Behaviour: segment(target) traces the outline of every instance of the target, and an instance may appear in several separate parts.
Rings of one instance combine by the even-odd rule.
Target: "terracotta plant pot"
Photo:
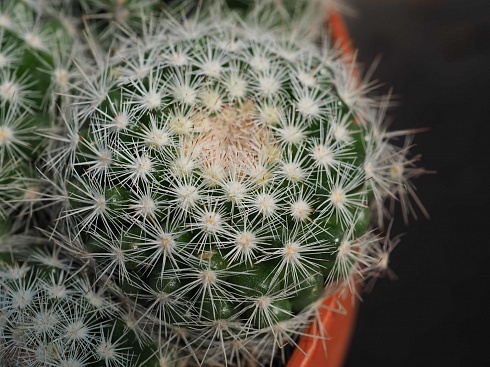
[[[356,318],[358,305],[358,301],[352,293],[348,290],[344,290],[344,294],[339,293],[325,298],[319,311],[321,323],[321,326],[315,320],[305,332],[309,336],[303,336],[300,340],[297,347],[289,361],[286,367],[342,367],[349,345],[353,328]]]
[[[350,341],[357,314],[359,300],[347,289],[343,289],[337,293],[324,299],[319,312],[319,320],[313,321],[305,332],[308,336],[303,336],[288,363],[286,367],[339,367],[343,365]],[[329,9],[327,16],[327,21],[333,39],[341,49],[347,61],[352,61],[353,50],[348,33],[341,15],[334,9]]]

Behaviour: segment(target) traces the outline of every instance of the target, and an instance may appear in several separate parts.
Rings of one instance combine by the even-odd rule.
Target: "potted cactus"
[[[371,89],[354,75],[355,65],[345,60],[343,52],[326,36],[319,48],[315,31],[323,16],[308,20],[322,2],[255,4],[249,7],[213,2],[201,6],[169,4],[164,12],[156,1],[58,1],[50,3],[17,0],[0,6],[0,183],[0,304],[0,359],[5,366],[238,366],[279,365],[288,361],[285,345],[298,346],[288,366],[305,366],[319,356],[331,355],[330,362],[341,361],[342,349],[323,349],[339,313],[352,309],[359,282],[385,271],[391,242],[373,228],[383,228],[386,201],[400,200],[410,210],[409,196],[414,194],[410,178],[421,172],[409,157],[409,146],[395,147],[383,123],[386,102],[379,103],[365,94]],[[331,16],[336,40],[346,42],[337,17]],[[346,341],[350,326],[344,325],[338,340]]]

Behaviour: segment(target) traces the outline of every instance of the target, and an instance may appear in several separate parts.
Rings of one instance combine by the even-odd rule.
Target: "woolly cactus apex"
[[[395,195],[406,199],[411,160],[406,157],[409,149],[392,146],[379,118],[384,110],[362,93],[368,88],[353,82],[352,67],[341,62],[335,49],[321,48],[296,33],[284,40],[277,28],[257,28],[258,20],[247,17],[245,21],[224,10],[213,18],[204,12],[181,20],[162,15],[155,18],[145,15],[142,35],[129,33],[117,41],[116,53],[97,54],[97,71],[83,74],[83,81],[74,85],[72,110],[66,112],[60,137],[46,156],[47,163],[59,175],[56,185],[67,200],[67,209],[57,220],[63,249],[89,265],[94,278],[131,307],[137,335],[158,335],[164,346],[188,351],[190,365],[237,365],[244,359],[268,364],[283,343],[292,343],[315,313],[323,293],[376,272],[377,264],[390,246],[379,246],[378,237],[369,230],[370,207],[383,208],[385,200]]]

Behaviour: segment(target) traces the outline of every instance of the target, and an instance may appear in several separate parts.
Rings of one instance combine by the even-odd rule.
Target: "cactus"
[[[372,85],[358,82],[352,67],[325,38],[321,48],[306,20],[314,7],[305,3],[257,4],[245,10],[230,1],[227,8],[218,1],[196,8],[186,4],[178,11],[159,12],[155,1],[57,1],[50,7],[16,1],[0,9],[0,91],[2,110],[0,125],[0,214],[1,292],[3,332],[0,336],[0,357],[7,366],[17,360],[30,364],[127,366],[170,365],[240,366],[250,364],[271,365],[285,343],[293,345],[316,313],[324,296],[347,286],[354,293],[356,281],[388,272],[386,257],[399,240],[382,239],[371,223],[381,228],[387,215],[386,201],[401,200],[406,215],[413,211],[410,196],[419,204],[410,179],[423,172],[409,156],[410,137],[401,148],[390,143],[396,133],[387,133],[384,121],[385,104],[366,96]],[[34,224],[49,236],[49,241],[35,244],[32,237],[19,237],[20,228],[33,229],[30,219],[36,210],[42,215]],[[38,29],[53,47],[24,45],[28,38],[17,29]],[[87,12],[84,37],[75,16]],[[78,328],[72,339],[62,336],[76,322]],[[13,16],[22,15],[28,22],[9,21]],[[52,298],[53,289],[63,290],[63,297]],[[14,212],[19,217],[12,223],[8,217]]]
[[[75,26],[68,15],[63,15],[47,4],[41,5],[35,2],[31,4],[20,1],[11,1],[0,4],[0,168],[0,178],[2,199],[0,203],[0,216],[15,217],[13,228],[22,228],[26,231],[32,231],[33,227],[41,224],[35,213],[47,204],[44,200],[50,196],[49,185],[45,184],[38,173],[44,149],[51,143],[44,137],[51,129],[56,130],[59,117],[58,112],[65,104],[65,96],[72,78],[73,61],[72,57],[80,59],[81,45],[74,30]],[[44,212],[40,217],[46,217]]]
[[[81,366],[85,365],[98,366],[126,366],[131,365],[160,366],[158,354],[154,343],[148,340],[143,346],[135,345],[133,331],[127,325],[124,308],[105,288],[95,288],[90,274],[81,270],[71,259],[64,257],[58,248],[26,243],[26,248],[21,251],[15,246],[15,252],[7,251],[5,243],[0,250],[0,298],[2,307],[0,313],[0,356],[3,366]]]

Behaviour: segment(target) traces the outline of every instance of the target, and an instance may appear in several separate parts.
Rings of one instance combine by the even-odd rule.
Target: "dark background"
[[[490,0],[349,0],[348,4],[357,10],[357,17],[345,17],[353,42],[358,51],[358,60],[368,67],[378,55],[383,57],[373,77],[387,84],[379,90],[385,93],[391,85],[398,96],[399,106],[391,110],[392,129],[427,127],[431,130],[416,136],[414,152],[423,154],[421,166],[438,172],[415,180],[419,195],[431,215],[431,219],[420,218],[406,227],[401,219],[395,222],[394,234],[406,233],[402,241],[392,254],[391,267],[400,279],[393,281],[384,278],[378,282],[370,294],[364,294],[357,325],[345,367],[370,366],[490,366],[490,193]]]

